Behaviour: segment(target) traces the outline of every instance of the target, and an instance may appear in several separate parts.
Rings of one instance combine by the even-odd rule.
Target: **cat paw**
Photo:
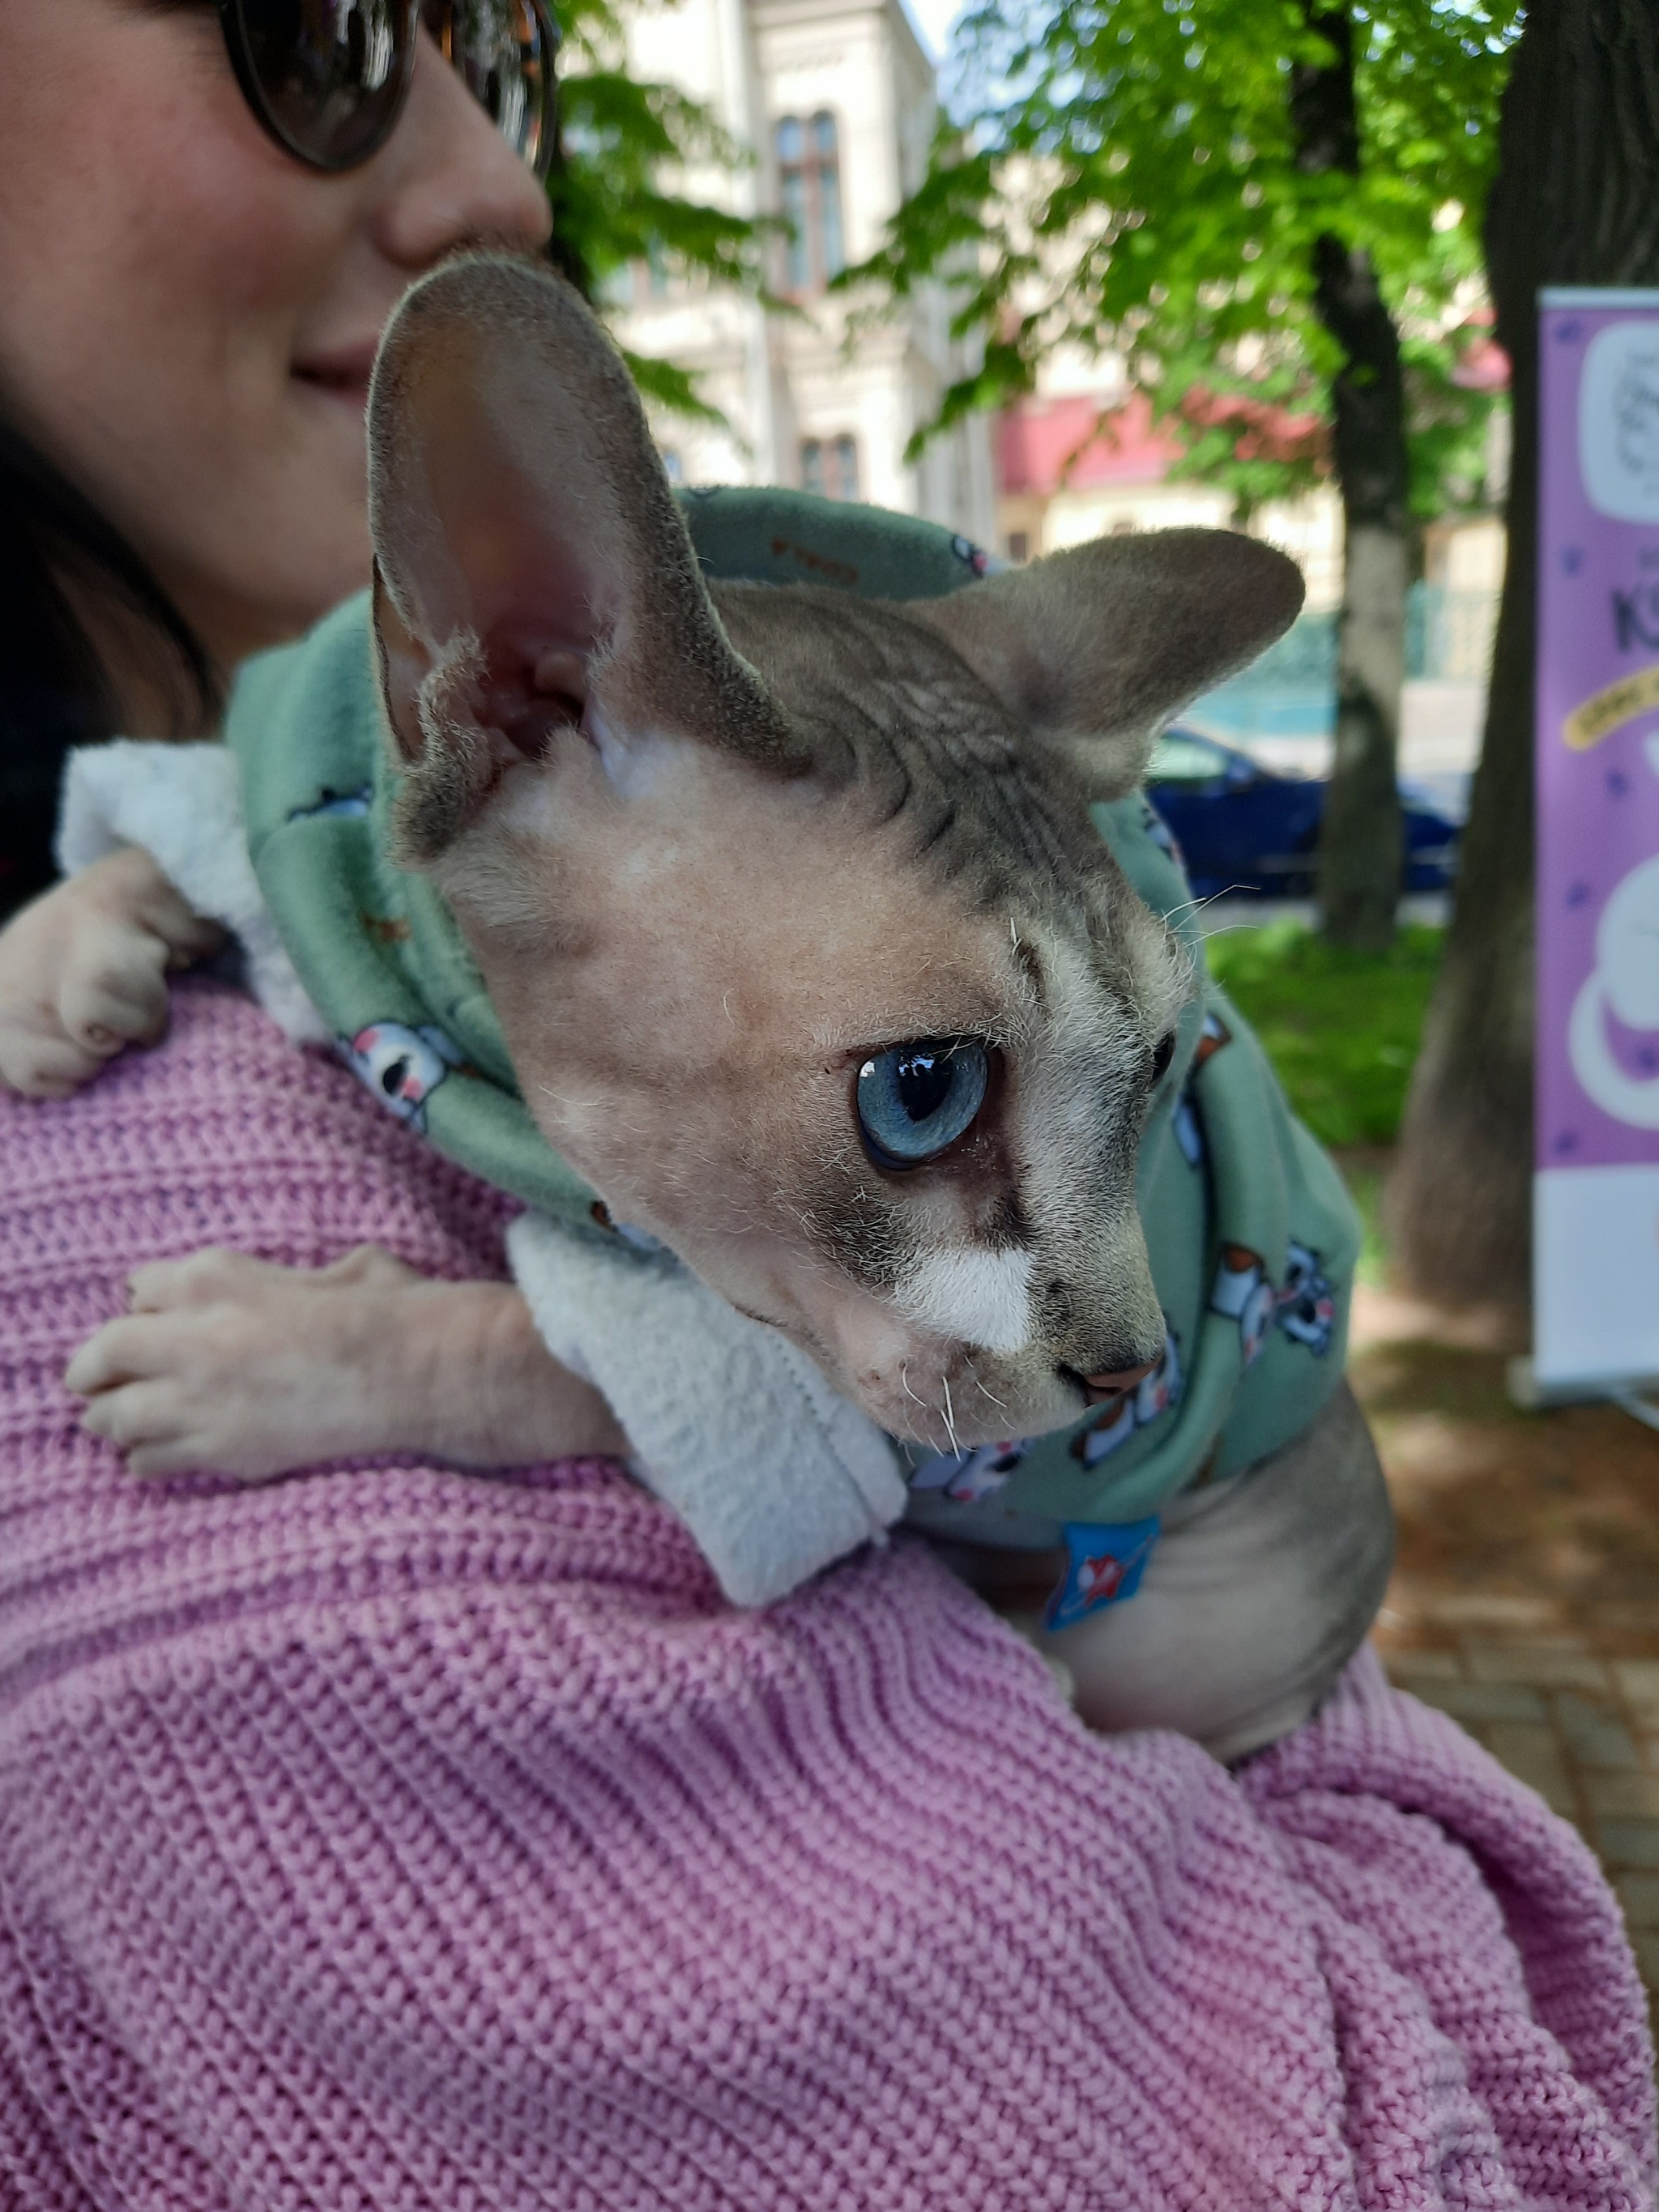
[[[82,1425],[121,1450],[132,1474],[144,1478],[208,1471],[255,1483],[330,1459],[400,1449],[400,1409],[392,1380],[397,1332],[385,1303],[422,1279],[380,1248],[362,1247],[328,1269],[300,1271],[215,1248],[137,1269],[129,1282],[131,1310],[100,1329],[76,1352],[65,1373],[66,1388],[88,1400]]]

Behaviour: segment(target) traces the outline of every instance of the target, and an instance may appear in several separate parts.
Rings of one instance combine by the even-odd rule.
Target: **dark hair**
[[[99,606],[143,641],[148,673],[172,708],[174,732],[187,734],[211,722],[219,708],[219,684],[209,656],[146,563],[83,493],[20,433],[0,419],[0,919],[50,884],[55,873],[52,852],[64,755],[70,746],[114,734],[120,714],[112,684],[76,605]]]

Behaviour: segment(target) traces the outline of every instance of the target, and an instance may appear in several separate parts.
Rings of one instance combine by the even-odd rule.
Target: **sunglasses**
[[[554,58],[560,35],[545,0],[216,0],[232,64],[249,107],[269,134],[290,154],[319,170],[338,173],[364,164],[385,144],[397,125],[410,90],[420,30],[422,26],[513,149],[544,179],[551,163],[556,142]]]

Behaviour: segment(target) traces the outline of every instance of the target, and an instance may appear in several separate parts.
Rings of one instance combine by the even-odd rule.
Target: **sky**
[[[950,26],[962,9],[963,0],[904,0],[908,11],[929,47],[936,61],[943,57]]]

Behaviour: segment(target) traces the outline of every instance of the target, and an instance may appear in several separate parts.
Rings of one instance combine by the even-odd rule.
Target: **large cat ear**
[[[787,753],[788,726],[756,674],[732,650],[715,613],[622,358],[573,288],[547,269],[501,257],[474,256],[449,264],[411,289],[390,325],[376,365],[369,404],[370,521],[376,564],[376,629],[387,716],[407,773],[398,829],[410,860],[434,860],[470,818],[508,763],[539,757],[561,732],[580,730],[618,781],[624,781],[630,749],[648,738],[684,738],[763,759]]]
[[[1103,538],[932,600],[907,603],[905,614],[937,631],[1017,717],[1071,750],[1089,782],[1103,796],[1117,796],[1138,782],[1159,730],[1179,708],[1246,665],[1293,622],[1304,596],[1301,572],[1289,557],[1252,538],[1222,530],[1185,529]]]

